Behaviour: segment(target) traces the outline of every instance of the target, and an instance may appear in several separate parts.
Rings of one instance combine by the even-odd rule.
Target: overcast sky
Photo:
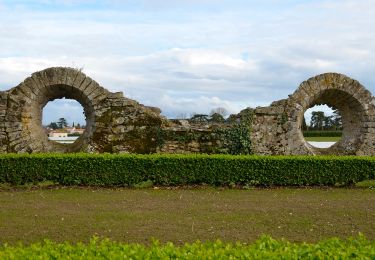
[[[294,91],[303,80],[324,72],[340,72],[358,80],[374,94],[375,90],[375,0],[330,1],[276,0],[253,1],[249,0],[144,0],[106,1],[84,0],[37,0],[33,1],[17,0],[0,0],[0,90],[5,90],[17,85],[33,72],[52,66],[67,66],[78,68],[111,91],[123,91],[126,96],[147,105],[160,107],[164,116],[173,117],[182,114],[209,113],[211,109],[220,106],[232,113],[249,106],[253,107],[268,105],[273,101],[286,97]],[[63,101],[57,105],[48,105],[50,110],[44,121],[54,121],[65,111],[70,111],[71,121],[80,121],[76,102]]]

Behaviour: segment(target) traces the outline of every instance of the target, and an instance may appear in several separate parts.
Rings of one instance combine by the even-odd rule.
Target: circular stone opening
[[[45,132],[48,136],[48,139],[55,142],[65,144],[72,144],[76,141],[84,134],[86,125],[86,119],[84,113],[84,109],[80,103],[73,99],[56,99],[47,103],[42,112],[42,121]]]
[[[316,154],[355,154],[357,147],[360,143],[362,132],[363,112],[363,108],[360,102],[352,95],[344,91],[337,89],[328,89],[320,91],[316,96],[311,98],[309,104],[307,104],[300,119],[300,129],[303,130],[304,126],[304,113],[311,107],[325,105],[337,111],[341,117],[342,137],[334,144],[327,148],[321,148],[315,147],[307,142],[307,146]]]
[[[45,87],[43,95],[39,95],[31,107],[32,113],[37,119],[30,122],[30,129],[33,129],[33,139],[38,140],[39,144],[45,147],[42,150],[54,152],[78,152],[82,150],[88,142],[89,138],[92,136],[95,120],[94,108],[89,98],[79,89],[66,85],[51,85]],[[69,144],[63,143],[59,143],[49,139],[45,131],[44,125],[48,122],[48,118],[47,116],[43,122],[43,109],[47,106],[47,110],[49,105],[47,105],[50,101],[58,100],[63,98],[63,101],[72,100],[79,103],[83,108],[83,113],[85,129],[81,135],[74,142]],[[68,115],[77,112],[75,111],[67,110],[66,112]],[[73,122],[67,119],[68,124]],[[54,120],[60,120],[59,116]],[[64,110],[64,107],[60,108]],[[82,112],[80,112],[81,116]]]
[[[305,141],[311,145],[317,148],[329,148],[340,140],[342,135],[342,118],[339,110],[329,106],[325,105],[315,105],[305,111],[303,120],[302,125],[302,130]]]

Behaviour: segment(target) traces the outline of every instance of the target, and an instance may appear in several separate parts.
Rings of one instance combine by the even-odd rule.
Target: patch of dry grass
[[[94,235],[108,237],[118,241],[148,243],[153,237],[162,241],[172,241],[178,244],[198,240],[215,240],[251,242],[263,234],[268,234],[275,238],[284,237],[291,241],[302,241],[315,242],[322,239],[335,236],[343,238],[356,235],[361,232],[369,239],[375,240],[375,191],[370,189],[353,189],[345,188],[321,189],[317,188],[307,189],[282,188],[276,189],[256,189],[248,190],[201,188],[195,189],[102,189],[57,187],[53,189],[15,190],[4,190],[0,192],[0,243],[7,242],[13,244],[19,241],[26,243],[40,241],[46,238],[56,241],[87,241]]]

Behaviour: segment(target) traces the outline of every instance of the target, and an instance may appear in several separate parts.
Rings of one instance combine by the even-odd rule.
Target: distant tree
[[[224,123],[225,121],[224,117],[222,115],[218,113],[215,113],[211,115],[210,120],[211,122],[220,123]]]
[[[326,116],[323,111],[316,111],[312,112],[312,115],[310,125],[311,129],[316,130],[341,130],[342,128],[342,123],[341,116],[338,110],[334,110],[333,115],[329,116]]]
[[[333,116],[325,116],[324,119],[324,129],[327,130],[331,130],[333,125]]]
[[[57,124],[60,129],[64,128],[68,126],[67,120],[64,118],[59,118],[59,119],[57,123]]]
[[[339,110],[335,109],[333,112],[332,126],[334,130],[342,130],[342,118]]]
[[[81,128],[81,127],[80,123],[77,123],[77,127],[75,128]]]
[[[224,108],[222,107],[218,107],[216,108],[211,110],[210,115],[211,117],[214,114],[219,114],[223,117],[227,116],[228,115],[228,111]]]
[[[55,130],[59,128],[58,124],[56,122],[52,122],[47,126],[50,128],[54,130]]]
[[[209,121],[208,115],[204,114],[197,114],[193,115],[190,119],[190,122],[195,123],[205,123]]]
[[[74,121],[72,124],[72,127],[75,127]]]
[[[313,111],[312,114],[310,125],[314,130],[323,130],[324,126],[325,116],[323,111]]]

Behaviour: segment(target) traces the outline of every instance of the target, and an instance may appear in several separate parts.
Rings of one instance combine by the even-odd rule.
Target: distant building
[[[53,130],[49,132],[49,137],[68,137],[68,132],[64,129],[55,129],[57,130]]]

